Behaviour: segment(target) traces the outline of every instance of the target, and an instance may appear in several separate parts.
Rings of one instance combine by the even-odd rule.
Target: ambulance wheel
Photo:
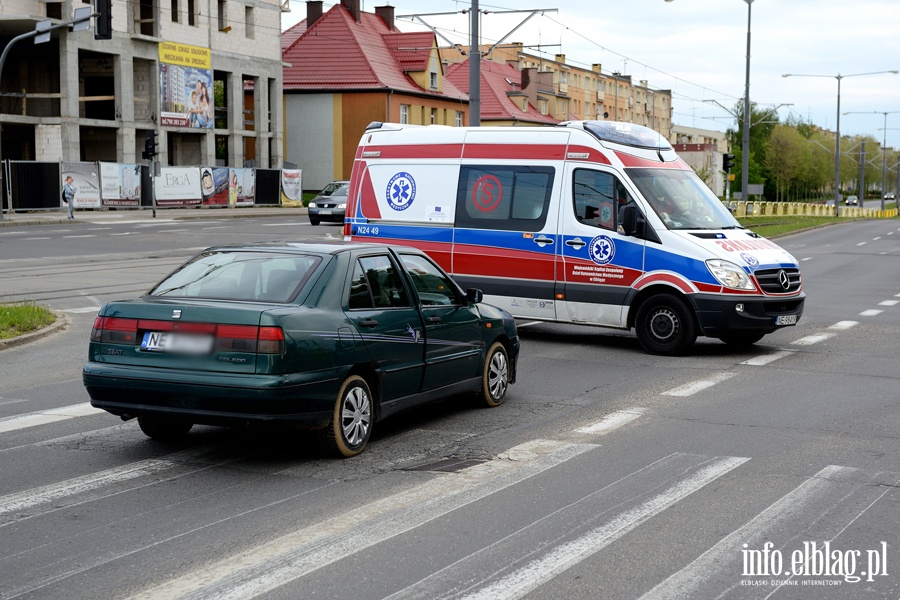
[[[336,398],[331,421],[323,433],[322,441],[325,448],[331,455],[348,458],[355,456],[362,452],[370,438],[373,419],[373,404],[371,391],[366,381],[358,375],[352,375],[344,381]]]
[[[189,432],[193,425],[191,422],[174,417],[169,417],[154,415],[140,415],[137,420],[140,428],[144,434],[153,439],[164,441],[169,441],[176,440],[183,437]]]
[[[635,323],[636,335],[641,345],[650,353],[663,355],[681,355],[688,351],[696,339],[697,331],[691,310],[682,300],[670,294],[660,294],[647,299],[638,310]]]
[[[749,347],[762,339],[765,334],[729,334],[718,337],[720,340],[726,344],[733,347],[740,348]]]

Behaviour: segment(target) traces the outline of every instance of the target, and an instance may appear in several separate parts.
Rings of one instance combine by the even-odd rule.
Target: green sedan
[[[228,425],[252,422],[289,422],[317,432],[329,451],[338,456],[351,457],[365,449],[375,423],[407,408],[454,396],[478,394],[486,406],[500,406],[515,378],[519,344],[514,318],[501,309],[482,303],[479,289],[461,290],[437,264],[417,249],[379,245],[278,243],[220,246],[204,250],[161,281],[140,299],[111,302],[101,308],[92,330],[83,380],[92,404],[126,420],[136,418],[143,432],[154,439],[170,439],[185,435],[194,424]]]

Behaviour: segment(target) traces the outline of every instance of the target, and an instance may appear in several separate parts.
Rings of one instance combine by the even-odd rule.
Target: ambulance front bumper
[[[698,319],[702,334],[711,337],[718,337],[724,334],[747,333],[769,333],[781,328],[798,324],[802,314],[806,295],[801,292],[788,298],[766,297],[727,297],[698,294],[691,297]]]

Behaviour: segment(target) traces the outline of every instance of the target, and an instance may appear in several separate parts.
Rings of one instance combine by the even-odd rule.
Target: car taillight
[[[280,354],[284,352],[284,337],[283,330],[279,327],[267,326],[261,327],[237,325],[218,325],[216,346],[219,351],[230,352],[239,352],[273,354]]]
[[[138,325],[138,321],[135,319],[112,317],[103,317],[99,316],[95,318],[90,337],[91,341],[97,342],[119,344],[135,344],[137,335]]]

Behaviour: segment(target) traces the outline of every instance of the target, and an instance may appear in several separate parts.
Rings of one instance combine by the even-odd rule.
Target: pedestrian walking
[[[67,219],[71,220],[74,219],[74,199],[77,189],[73,182],[73,178],[70,176],[66,176],[63,188],[62,197],[67,206]]]

